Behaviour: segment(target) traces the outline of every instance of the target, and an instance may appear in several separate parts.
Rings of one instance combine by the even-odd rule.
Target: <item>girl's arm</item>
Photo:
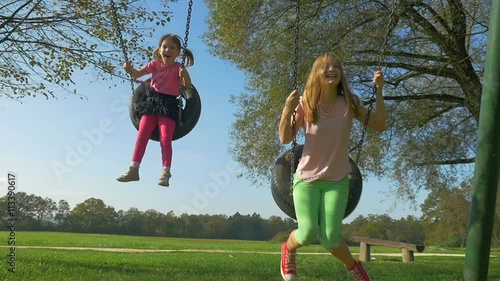
[[[285,102],[285,106],[282,112],[279,127],[279,131],[280,141],[283,145],[289,143],[293,140],[292,129],[292,115],[298,105],[300,100],[297,90],[294,90],[289,96]],[[302,116],[298,113],[296,113],[295,120],[296,121],[295,126],[295,135],[297,135],[298,129],[302,126],[303,120]]]
[[[142,68],[138,70],[137,70],[132,66],[131,62],[127,62],[123,64],[123,68],[129,73],[130,73],[133,79],[136,79],[145,75],[146,73],[144,69]]]
[[[376,70],[373,80],[376,86],[376,104],[375,111],[370,112],[369,120],[367,126],[377,131],[381,132],[386,130],[387,126],[386,117],[386,113],[382,90],[384,82],[382,72]],[[366,116],[368,115],[368,109],[361,105],[361,103],[358,97],[354,95],[355,101],[353,101],[357,104],[358,114],[357,119],[364,124],[366,120]]]
[[[191,79],[189,74],[185,68],[183,66],[180,71],[180,76],[183,81],[184,85],[185,88],[187,89],[191,88]]]

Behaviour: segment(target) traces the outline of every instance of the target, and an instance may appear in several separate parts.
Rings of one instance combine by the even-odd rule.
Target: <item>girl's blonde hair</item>
[[[303,97],[302,97],[306,120],[311,123],[316,124],[318,117],[318,105],[320,101],[322,90],[322,79],[324,79],[324,72],[328,64],[332,58],[341,65],[341,60],[334,54],[329,52],[319,56],[313,64],[310,72],[307,81],[304,91]],[[346,102],[347,106],[345,114],[350,113],[357,116],[357,110],[353,95],[349,88],[347,78],[341,66],[341,77],[340,82],[337,88],[337,96],[343,96]]]
[[[192,52],[188,49],[186,48],[182,48],[181,39],[178,35],[172,34],[166,34],[161,37],[159,41],[158,46],[155,50],[154,53],[155,54],[155,58],[161,60],[161,56],[159,52],[160,49],[163,41],[170,38],[178,48],[181,52],[183,52],[186,57],[187,61],[185,65],[187,67],[194,65],[194,56]]]

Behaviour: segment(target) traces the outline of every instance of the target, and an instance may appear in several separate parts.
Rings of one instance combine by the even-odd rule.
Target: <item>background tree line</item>
[[[144,211],[133,208],[126,210],[118,210],[96,198],[90,198],[72,208],[66,200],[55,201],[32,194],[21,192],[16,194],[16,205],[17,229],[21,231],[56,231],[89,233],[194,238],[252,240],[268,241],[272,240],[279,241],[284,240],[291,230],[297,227],[293,219],[274,216],[264,219],[257,212],[250,215],[242,215],[238,212],[230,216],[221,214],[215,215],[202,214],[198,215],[184,213],[177,216],[174,212],[162,213],[152,209]],[[342,235],[348,239],[355,235],[413,243],[451,247],[464,247],[467,235],[467,222],[470,200],[461,191],[467,190],[467,184],[460,188],[444,189],[440,193],[431,194],[422,206],[423,214],[421,218],[410,216],[398,219],[392,218],[386,214],[378,215],[359,216],[343,226]],[[497,208],[492,247],[500,247],[500,213]],[[7,196],[0,198],[3,219],[7,219]]]

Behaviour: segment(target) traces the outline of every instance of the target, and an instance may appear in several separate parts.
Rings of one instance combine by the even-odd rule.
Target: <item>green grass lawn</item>
[[[2,260],[1,280],[135,280],[215,280],[219,281],[240,280],[282,280],[279,271],[279,253],[280,247],[279,243],[247,241],[182,239],[104,235],[95,235],[64,233],[36,232],[16,232],[16,273],[7,272],[8,264]],[[386,280],[388,281],[461,280],[464,257],[431,257],[415,256],[415,263],[402,263],[401,257],[393,257],[375,256],[376,260],[365,264],[374,281]],[[308,255],[299,253],[312,252],[325,253],[319,245],[300,248],[297,261],[299,280],[350,280],[345,269],[339,261],[329,255]],[[210,253],[181,252],[131,253],[42,249],[24,248],[20,246],[51,246],[131,248],[138,249],[179,250],[195,249],[214,250],[224,250],[230,252]],[[492,251],[497,257],[490,259],[489,274],[488,280],[500,280],[500,252]],[[464,253],[459,249],[453,250],[434,248],[432,252],[445,253]],[[397,249],[373,247],[373,252],[391,252],[400,253]],[[0,256],[7,260],[8,248],[0,248]],[[0,237],[8,237],[6,232],[0,232]],[[352,247],[353,254],[358,252],[356,247]],[[7,246],[7,238],[4,243],[0,246]]]

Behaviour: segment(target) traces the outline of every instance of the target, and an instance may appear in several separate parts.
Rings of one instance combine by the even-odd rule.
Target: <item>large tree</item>
[[[71,211],[68,216],[68,223],[70,224],[70,228],[74,231],[79,231],[87,233],[112,233],[116,232],[118,217],[118,213],[116,212],[114,207],[106,205],[101,199],[90,198],[76,205]]]
[[[125,57],[124,51],[129,55],[133,55],[145,60],[152,57],[152,46],[144,43],[156,30],[150,26],[164,26],[170,19],[170,12],[166,10],[169,2],[177,2],[170,0],[149,1],[139,0],[114,0],[112,7],[110,1],[94,0],[63,0],[59,1],[39,0],[7,0],[0,3],[0,82],[1,96],[17,99],[28,96],[42,95],[46,97],[57,97],[61,90],[79,94],[74,86],[73,74],[79,71],[92,74],[96,80],[107,79],[115,75],[124,75],[119,68]],[[121,33],[125,44],[121,45],[118,29]],[[150,9],[153,4],[156,9]]]
[[[472,176],[471,170],[475,155],[476,142],[488,28],[490,1],[473,1],[445,0],[427,1],[405,0],[300,0],[299,35],[295,42],[296,1],[283,0],[269,1],[223,0],[206,0],[210,13],[208,19],[209,31],[203,36],[212,54],[235,64],[246,73],[248,78],[247,92],[235,93],[232,100],[239,107],[230,133],[232,141],[230,152],[246,169],[246,176],[258,183],[267,182],[275,159],[287,148],[278,142],[278,121],[286,98],[292,89],[294,75],[296,69],[299,90],[304,85],[309,69],[317,55],[330,50],[341,56],[352,87],[366,105],[373,103],[371,82],[373,71],[381,67],[385,75],[384,95],[389,115],[389,129],[382,134],[370,132],[366,135],[358,165],[366,175],[389,177],[400,195],[411,199],[420,188],[438,188],[436,178],[453,176],[459,181]],[[358,121],[352,135],[353,149],[361,138],[362,126]],[[297,46],[299,57],[298,69],[294,68],[294,51]],[[391,18],[395,20],[395,29],[388,34],[388,23]],[[355,149],[352,156],[356,156],[360,149]]]
[[[57,208],[55,203],[52,199],[25,193],[26,192],[18,192],[12,196],[11,200],[6,196],[0,198],[0,206],[3,210],[2,217],[6,219],[10,218],[14,218],[18,221],[22,221],[23,223],[18,224],[18,230],[25,230],[27,229],[38,230],[48,227],[53,220]]]
[[[467,225],[469,217],[469,208],[470,204],[472,187],[470,182],[464,182],[459,187],[451,188],[446,182],[442,182],[441,187],[432,191],[422,205],[422,220],[425,230],[427,238],[426,242],[435,245],[442,244],[443,246],[464,247],[466,243],[467,235]]]

